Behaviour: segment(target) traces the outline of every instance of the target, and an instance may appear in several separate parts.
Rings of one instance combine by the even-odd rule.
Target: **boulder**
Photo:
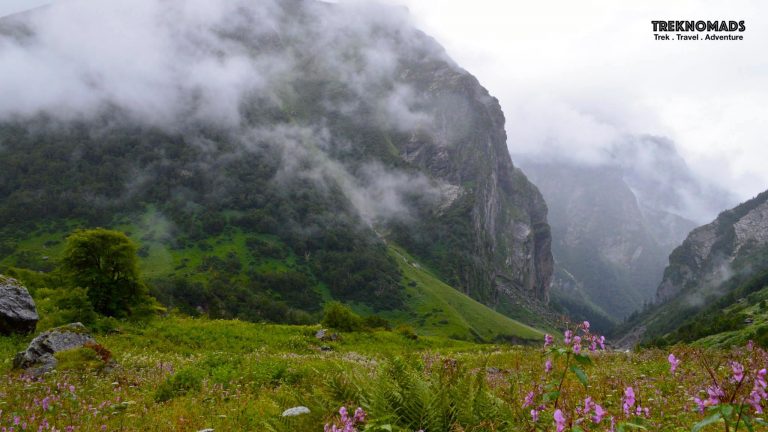
[[[32,340],[26,350],[17,354],[13,362],[14,369],[23,369],[35,376],[51,371],[56,367],[57,361],[54,355],[59,352],[84,347],[88,345],[96,345],[96,341],[90,336],[86,327],[80,323],[72,323],[43,332]]]
[[[34,301],[25,287],[14,279],[0,275],[0,334],[8,335],[16,333],[22,333],[24,334],[33,332],[39,319]]]

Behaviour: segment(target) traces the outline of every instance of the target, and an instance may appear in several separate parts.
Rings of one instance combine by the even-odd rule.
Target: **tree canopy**
[[[94,229],[76,231],[68,237],[62,267],[70,278],[74,286],[87,289],[88,297],[94,308],[99,313],[110,316],[122,316],[130,314],[132,308],[148,301],[147,289],[141,281],[137,256],[138,246],[122,232],[98,228]]]

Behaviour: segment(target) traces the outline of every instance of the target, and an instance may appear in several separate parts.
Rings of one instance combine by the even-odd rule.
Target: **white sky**
[[[511,152],[571,153],[588,160],[614,136],[625,132],[663,134],[675,140],[684,157],[696,172],[727,187],[745,199],[768,188],[768,144],[765,139],[768,114],[768,2],[736,0],[664,1],[655,0],[638,2],[580,0],[508,1],[492,0],[390,0],[408,6],[423,30],[437,38],[457,61],[476,76],[501,101],[506,117]],[[744,41],[654,41],[651,20],[745,20]]]
[[[477,77],[501,102],[506,115],[510,151],[569,155],[591,161],[614,137],[624,133],[652,133],[671,137],[694,171],[734,191],[744,200],[768,188],[768,148],[763,127],[768,123],[768,3],[755,0],[698,0],[619,2],[612,0],[545,0],[387,0],[407,6],[415,16],[418,25],[441,42],[456,61]],[[651,19],[746,20],[745,41],[653,41]],[[0,0],[0,16],[51,2],[46,0]]]
[[[53,2],[50,0],[0,0],[0,17],[15,13]]]

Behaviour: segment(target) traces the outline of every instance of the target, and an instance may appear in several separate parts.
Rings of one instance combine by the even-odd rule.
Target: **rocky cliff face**
[[[400,147],[403,159],[449,184],[457,194],[451,207],[428,219],[429,223],[441,226],[446,231],[457,230],[450,218],[444,217],[456,210],[464,211],[470,221],[471,235],[466,237],[467,243],[452,245],[463,250],[459,269],[445,268],[446,273],[455,275],[454,283],[467,293],[483,300],[498,303],[522,295],[546,302],[553,269],[553,261],[550,249],[551,239],[547,216],[547,206],[538,190],[512,162],[507,149],[504,117],[499,104],[475,78],[465,71],[445,62],[427,62],[409,66],[405,76],[414,80],[418,89],[426,93],[433,122],[430,135],[414,134]],[[421,236],[409,230],[410,234],[416,234],[417,242],[442,241],[435,238]],[[439,255],[427,253],[437,263]]]
[[[659,286],[656,297],[658,302],[664,302],[686,291],[698,291],[705,294],[708,290],[716,290],[718,286],[738,272],[745,271],[752,272],[757,270],[756,266],[765,266],[764,262],[752,262],[751,257],[757,255],[768,246],[768,192],[764,192],[756,197],[730,210],[723,212],[711,223],[698,228],[691,232],[682,245],[673,251],[669,259],[669,265],[665,271],[663,280]]]

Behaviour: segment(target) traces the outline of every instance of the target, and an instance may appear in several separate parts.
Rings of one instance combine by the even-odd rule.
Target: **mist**
[[[404,198],[416,192],[437,203],[444,186],[421,175],[370,164],[353,169],[338,160],[337,154],[357,145],[334,135],[322,116],[296,114],[316,102],[331,114],[362,122],[376,121],[378,127],[404,132],[427,128],[431,120],[412,88],[398,77],[398,69],[405,58],[430,56],[446,59],[443,49],[415,29],[406,8],[369,2],[332,4],[312,1],[242,0],[219,2],[204,0],[125,0],[106,2],[91,0],[69,0],[3,19],[0,30],[0,122],[18,122],[45,117],[53,124],[96,121],[107,112],[116,112],[127,122],[179,134],[192,133],[202,127],[225,131],[239,145],[227,154],[209,155],[212,159],[236,157],[243,152],[259,152],[267,142],[279,149],[281,167],[274,181],[299,178],[338,185],[368,225],[386,219],[410,217]],[[312,86],[312,80],[337,83],[338,93],[308,96],[302,86]],[[294,120],[275,125],[262,115],[266,112],[280,112]],[[128,191],[153,181],[139,172]],[[192,140],[197,146],[206,147],[206,140]],[[218,164],[209,159],[211,170]]]
[[[650,135],[671,142],[697,187],[667,185],[682,196],[676,212],[701,224],[713,220],[717,213],[768,188],[768,175],[761,165],[767,156],[762,121],[768,114],[764,101],[768,96],[764,57],[754,54],[762,52],[768,39],[766,5],[755,0],[741,0],[725,3],[691,1],[675,2],[652,1],[629,5],[597,0],[577,3],[561,1],[543,3],[479,1],[475,2],[416,0],[391,0],[410,7],[420,27],[436,37],[459,63],[475,74],[500,101],[506,117],[509,148],[512,154],[526,155],[541,161],[560,160],[590,166],[616,163],[615,148]],[[653,39],[651,20],[660,18],[746,19],[745,39],[736,43],[686,43],[679,41],[660,43]],[[702,202],[699,189],[726,195],[726,199]],[[647,174],[661,179],[669,176],[661,167],[654,172],[642,167]]]

